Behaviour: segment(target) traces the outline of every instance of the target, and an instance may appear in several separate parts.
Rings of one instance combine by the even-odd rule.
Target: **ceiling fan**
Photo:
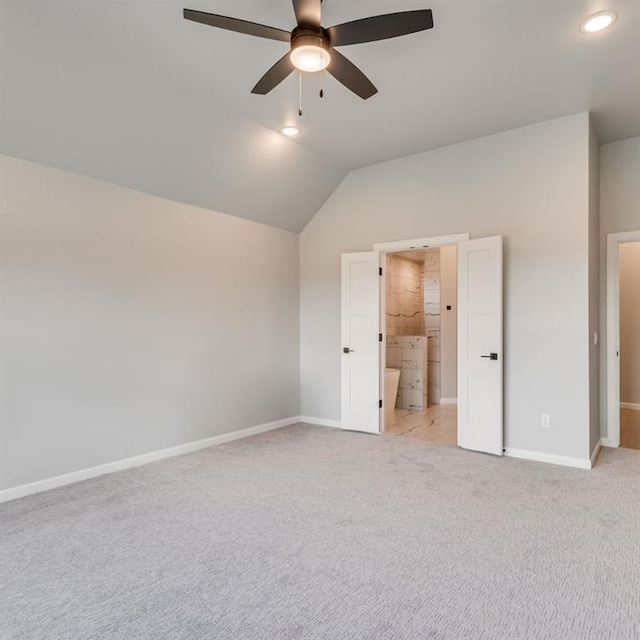
[[[184,8],[185,19],[215,27],[259,37],[285,42],[290,45],[290,51],[271,67],[253,88],[251,93],[264,95],[270,92],[296,69],[305,72],[317,72],[325,69],[346,87],[363,99],[367,99],[377,93],[377,89],[358,67],[337,51],[334,47],[377,41],[409,34],[433,28],[432,10],[417,10],[374,16],[345,23],[325,29],[321,24],[321,0],[293,0],[293,4],[297,25],[291,32],[239,19]]]

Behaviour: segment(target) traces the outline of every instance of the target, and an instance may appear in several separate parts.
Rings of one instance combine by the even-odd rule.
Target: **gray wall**
[[[372,249],[373,243],[465,232],[474,237],[502,234],[505,238],[505,438],[507,447],[586,459],[589,455],[589,148],[589,119],[587,113],[563,118],[370,167],[352,172],[303,231],[300,240],[301,282],[301,364],[302,414],[327,419],[340,420],[340,253]],[[542,413],[551,414],[551,429],[539,426]]]
[[[600,149],[600,249],[599,253],[600,273],[600,399],[601,436],[608,437],[607,416],[606,377],[607,373],[606,274],[606,235],[612,233],[640,230],[640,136],[618,142],[602,145]]]
[[[621,243],[619,256],[620,266],[620,402],[625,403],[631,403],[640,405],[640,242]]]
[[[1,406],[1,488],[6,488],[288,417],[299,415],[298,237],[293,233],[121,188],[78,175],[2,156],[3,200],[0,232],[2,281]]]

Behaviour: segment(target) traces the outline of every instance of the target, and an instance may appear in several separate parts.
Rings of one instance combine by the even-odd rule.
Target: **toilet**
[[[385,415],[392,414],[395,409],[398,391],[400,374],[400,370],[392,368],[385,368],[384,387],[384,399]]]

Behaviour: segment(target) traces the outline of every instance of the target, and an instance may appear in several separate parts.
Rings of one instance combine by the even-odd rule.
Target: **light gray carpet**
[[[84,640],[403,639],[634,640],[640,639],[639,498],[640,452],[604,450],[593,472],[509,459],[501,459],[403,438],[370,436],[317,427],[296,426],[11,502],[2,506],[0,637],[4,640]]]

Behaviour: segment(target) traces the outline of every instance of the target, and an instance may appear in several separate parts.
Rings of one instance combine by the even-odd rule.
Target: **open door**
[[[458,445],[466,449],[502,455],[503,451],[503,308],[502,236],[459,242],[458,250]]]
[[[380,350],[380,252],[343,253],[342,258],[342,428],[372,433],[380,433],[381,427]]]

